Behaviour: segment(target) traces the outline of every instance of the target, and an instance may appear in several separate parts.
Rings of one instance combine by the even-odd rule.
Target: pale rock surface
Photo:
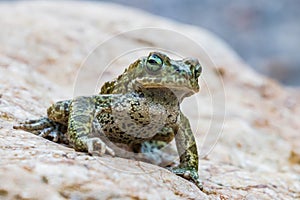
[[[111,4],[64,1],[43,2],[39,1],[0,4],[0,111],[0,199],[286,199],[300,199],[300,110],[299,91],[283,87],[276,83],[254,72],[223,42],[205,30],[169,21],[134,10]],[[199,191],[194,185],[162,168],[145,163],[121,158],[101,157],[92,157],[26,132],[13,130],[12,125],[19,121],[30,118],[35,118],[45,115],[46,108],[54,101],[71,98],[76,94],[74,87],[79,67],[96,45],[121,32],[146,27],[154,27],[171,30],[186,36],[202,47],[199,51],[194,47],[180,43],[172,33],[169,38],[162,35],[145,34],[125,37],[108,47],[99,59],[91,60],[89,64],[101,64],[105,58],[109,58],[125,46],[139,47],[152,46],[160,46],[166,49],[178,50],[181,54],[199,58],[205,70],[201,79],[202,92],[183,105],[184,111],[191,120],[201,154],[199,173],[204,183],[204,192]],[[122,58],[104,72],[102,82],[111,79],[122,72],[137,56],[132,54],[132,58]],[[91,75],[97,75],[93,70],[81,79],[88,84]],[[212,68],[208,56],[217,68]],[[213,144],[216,148],[210,151]],[[92,92],[97,87],[93,85]]]

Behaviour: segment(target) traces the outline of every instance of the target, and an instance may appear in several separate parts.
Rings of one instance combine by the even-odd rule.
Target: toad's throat
[[[160,96],[160,98],[164,98],[163,99],[167,97],[174,100],[175,97],[180,103],[186,97],[188,97],[196,93],[198,91],[196,90],[185,87],[175,86],[156,85],[144,85],[138,88],[139,91],[142,91],[145,95],[149,94],[152,96]]]

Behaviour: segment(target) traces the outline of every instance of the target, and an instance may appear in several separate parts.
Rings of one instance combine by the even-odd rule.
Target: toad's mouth
[[[185,97],[190,96],[198,92],[199,92],[199,87],[193,87],[190,83],[182,84],[167,83],[153,82],[155,81],[151,82],[150,81],[145,83],[143,80],[136,80],[134,84],[136,88],[138,88],[142,90],[145,89],[154,89],[161,90],[170,91],[177,95],[183,96]]]
[[[187,92],[196,93],[200,90],[188,87],[172,85],[168,86],[169,85],[152,84],[148,84],[150,85],[143,85],[142,87],[146,89],[167,89],[185,93]]]
[[[139,88],[143,90],[143,89],[150,90],[158,90],[171,92],[175,94],[176,96],[180,96],[182,98],[190,96],[198,92],[199,92],[199,90],[198,88],[194,88],[181,86],[172,85],[168,86],[169,85],[153,84],[147,84],[143,85],[139,85],[141,86]]]

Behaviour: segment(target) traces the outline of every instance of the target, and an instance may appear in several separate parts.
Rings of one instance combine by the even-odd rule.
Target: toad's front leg
[[[105,144],[98,136],[93,133],[93,121],[95,120],[96,110],[96,104],[98,105],[97,107],[101,109],[102,100],[104,104],[105,99],[100,96],[91,96],[89,97],[79,97],[74,99],[71,104],[70,109],[70,114],[68,124],[68,135],[69,139],[75,150],[80,151],[87,152],[92,155],[99,155],[101,156],[107,152],[112,155],[114,155],[114,151]],[[101,134],[100,132],[96,134]]]
[[[199,178],[198,171],[198,156],[196,142],[189,123],[188,119],[181,113],[179,123],[179,127],[178,131],[175,136],[176,144],[179,156],[180,156],[180,162],[179,166],[172,168],[171,171],[176,174],[195,183],[200,189],[203,189],[202,184]]]

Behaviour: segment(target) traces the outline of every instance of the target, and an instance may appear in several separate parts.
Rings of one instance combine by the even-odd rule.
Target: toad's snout
[[[200,76],[202,71],[202,67],[199,62],[198,59],[194,58],[186,58],[182,61],[186,64],[190,66],[190,68],[194,75],[196,79]]]

